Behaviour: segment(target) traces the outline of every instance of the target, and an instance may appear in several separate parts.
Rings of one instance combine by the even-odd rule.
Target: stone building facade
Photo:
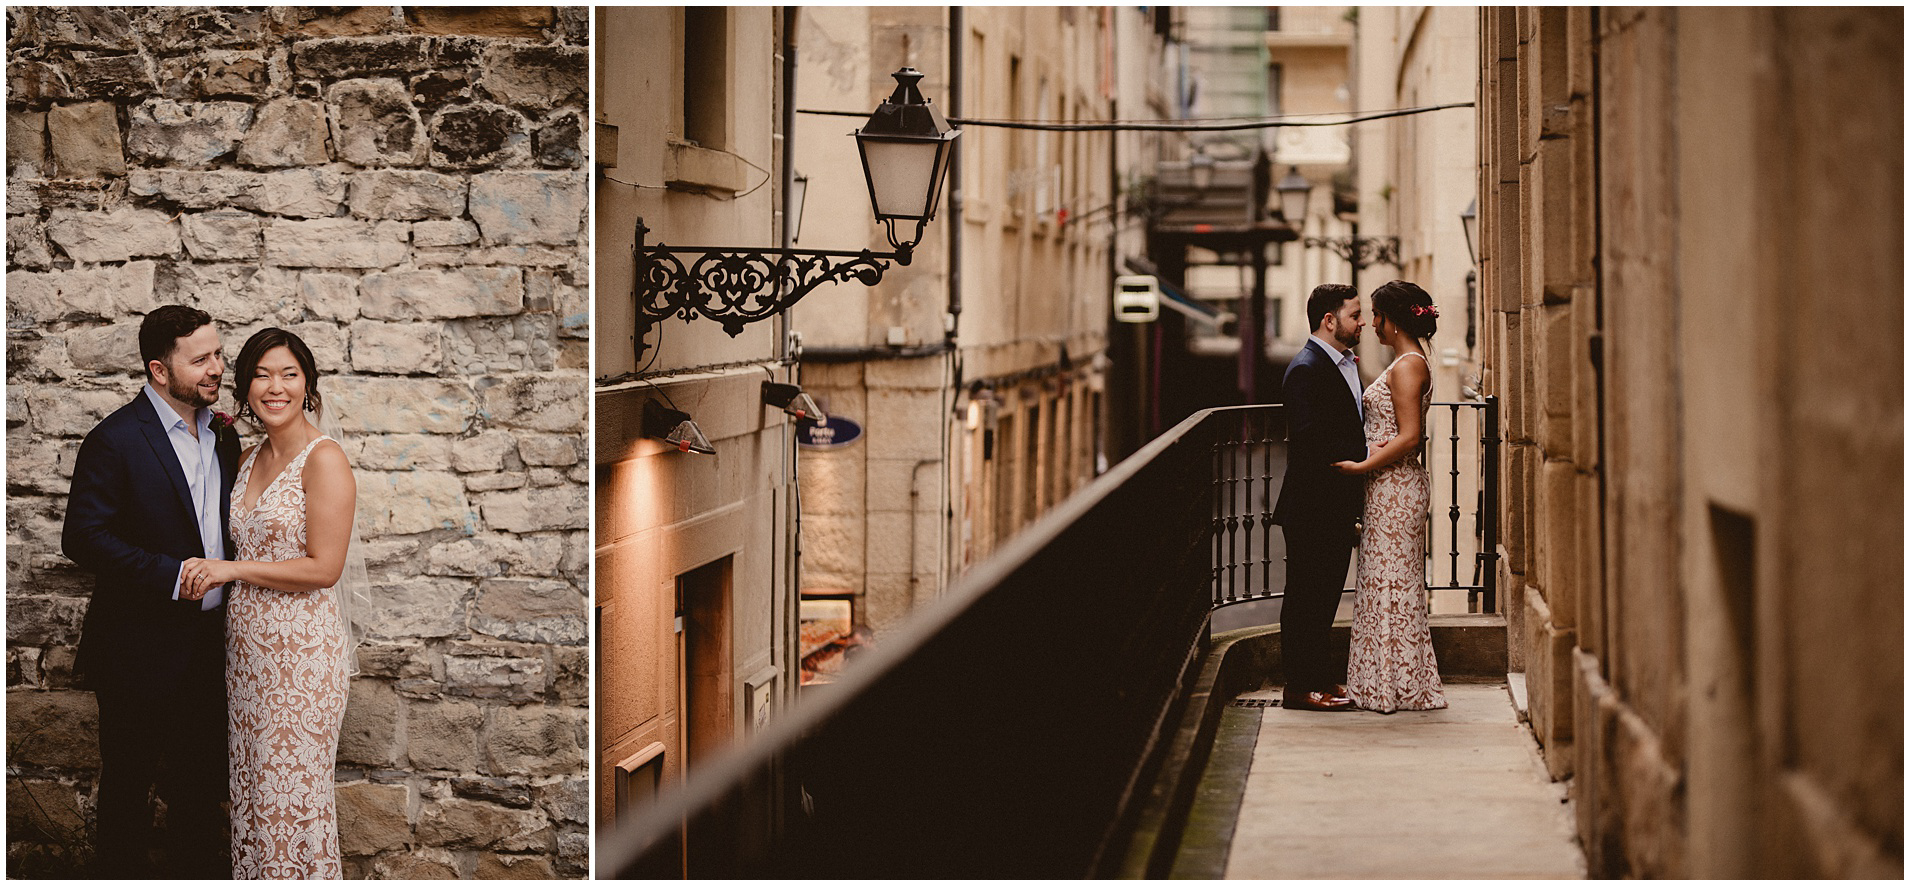
[[[750,323],[734,339],[713,319],[670,317],[650,326],[637,324],[634,248],[641,222],[647,244],[770,249],[782,243],[781,10],[767,7],[598,7],[594,122],[597,139],[595,275],[595,610],[597,625],[596,827],[605,838],[658,794],[678,787],[692,769],[742,741],[785,708],[799,684],[794,558],[794,419],[763,404],[763,382],[805,382],[785,360],[783,319]],[[646,434],[644,415],[652,405],[686,412],[710,442],[713,453],[681,452]]]
[[[1569,779],[1591,874],[1597,877],[1901,877],[1903,873],[1903,15],[1901,9],[1506,9],[1480,11],[1479,182],[1486,386],[1505,403],[1501,570],[1514,646],[1524,657],[1532,726],[1553,776]]]
[[[216,320],[230,360],[253,331],[285,326],[310,343],[347,434],[372,589],[337,765],[340,830],[348,877],[580,877],[588,874],[588,448],[585,425],[589,323],[585,120],[589,19],[576,8],[281,7],[12,7],[8,8],[6,336],[8,874],[72,875],[89,857],[98,760],[92,695],[74,684],[73,653],[93,581],[60,554],[60,533],[74,456],[84,434],[140,390],[137,325],[147,310],[175,301],[207,310]]]
[[[1112,133],[1034,131],[972,126],[964,128],[943,204],[908,267],[892,269],[877,286],[844,285],[818,291],[792,311],[792,325],[802,336],[805,385],[825,399],[824,408],[865,425],[864,442],[843,449],[802,455],[803,594],[851,601],[854,622],[881,634],[1098,473],[1103,444],[1112,247],[1117,219]],[[1115,46],[1139,50],[1122,57],[1135,68],[1160,58],[1148,45],[1146,15],[1135,9],[1006,7],[806,7],[802,9],[800,108],[871,110],[895,88],[891,73],[906,65],[923,71],[922,93],[951,117],[1080,123],[1110,120],[1120,88]],[[801,116],[796,121],[797,164],[809,178],[803,248],[887,248],[842,118]],[[1123,21],[1136,38],[1122,44]]]

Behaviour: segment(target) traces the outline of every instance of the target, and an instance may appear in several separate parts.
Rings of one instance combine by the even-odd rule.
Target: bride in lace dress
[[[1368,474],[1357,570],[1357,593],[1349,653],[1347,693],[1357,707],[1380,712],[1439,709],[1447,706],[1431,640],[1424,577],[1426,516],[1430,501],[1430,480],[1421,459],[1425,414],[1431,400],[1431,374],[1424,347],[1436,329],[1437,312],[1428,293],[1412,283],[1396,280],[1379,287],[1371,296],[1375,337],[1395,351],[1396,359],[1363,393],[1368,458],[1359,462],[1341,461],[1334,466],[1346,474]]]
[[[336,753],[347,698],[351,645],[340,580],[353,534],[355,481],[341,444],[320,432],[310,416],[320,408],[316,366],[309,348],[293,333],[271,327],[249,338],[236,362],[241,414],[264,427],[266,439],[244,455],[234,483],[230,523],[237,560],[190,560],[185,567],[191,597],[229,581],[226,655],[234,878],[309,879],[342,877],[334,794]]]

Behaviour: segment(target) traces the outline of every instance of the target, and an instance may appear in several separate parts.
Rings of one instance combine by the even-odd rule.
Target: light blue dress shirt
[[[1341,348],[1316,335],[1309,336],[1309,338],[1320,345],[1329,355],[1337,359],[1337,365],[1351,392],[1362,422],[1364,418],[1363,391],[1357,372],[1357,362],[1350,350]]]
[[[209,559],[226,559],[224,535],[219,505],[221,475],[217,452],[216,436],[211,428],[212,411],[208,408],[195,409],[192,419],[199,429],[196,438],[184,418],[148,383],[144,390],[162,423],[166,423],[168,436],[188,483],[205,557]],[[201,611],[214,609],[223,602],[223,586],[210,589],[201,601]],[[178,600],[181,592],[184,565],[176,579],[171,599]]]

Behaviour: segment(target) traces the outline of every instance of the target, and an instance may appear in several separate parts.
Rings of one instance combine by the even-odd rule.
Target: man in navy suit
[[[1357,291],[1345,284],[1317,285],[1306,302],[1312,336],[1288,368],[1283,381],[1283,400],[1288,426],[1287,464],[1282,489],[1272,520],[1282,526],[1287,554],[1286,586],[1281,618],[1282,656],[1286,679],[1282,707],[1315,711],[1352,710],[1343,686],[1334,684],[1329,639],[1363,508],[1364,478],[1340,474],[1331,467],[1335,461],[1364,459],[1367,454],[1362,425],[1361,387],[1352,350],[1358,343],[1363,324]]]
[[[189,877],[229,878],[230,850],[222,804],[227,796],[223,594],[216,588],[201,600],[180,599],[182,561],[194,557],[225,558],[228,553],[227,508],[240,450],[229,420],[208,408],[217,401],[224,367],[218,332],[205,311],[169,304],[145,316],[138,337],[148,379],[140,393],[90,431],[78,451],[62,536],[65,555],[97,577],[85,618],[76,666],[98,698],[101,760],[95,865],[99,874],[120,877],[152,876],[153,813],[147,797],[156,785],[167,810],[166,873]]]

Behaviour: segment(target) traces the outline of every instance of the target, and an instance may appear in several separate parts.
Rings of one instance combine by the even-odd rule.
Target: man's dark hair
[[[1351,285],[1336,283],[1323,283],[1316,286],[1307,300],[1308,331],[1317,331],[1326,315],[1339,309],[1346,300],[1357,297],[1357,292]]]
[[[178,339],[189,336],[202,327],[212,323],[212,317],[205,311],[181,305],[165,305],[153,310],[143,318],[138,335],[142,366],[150,374],[150,363],[155,360],[166,361],[176,349]]]

